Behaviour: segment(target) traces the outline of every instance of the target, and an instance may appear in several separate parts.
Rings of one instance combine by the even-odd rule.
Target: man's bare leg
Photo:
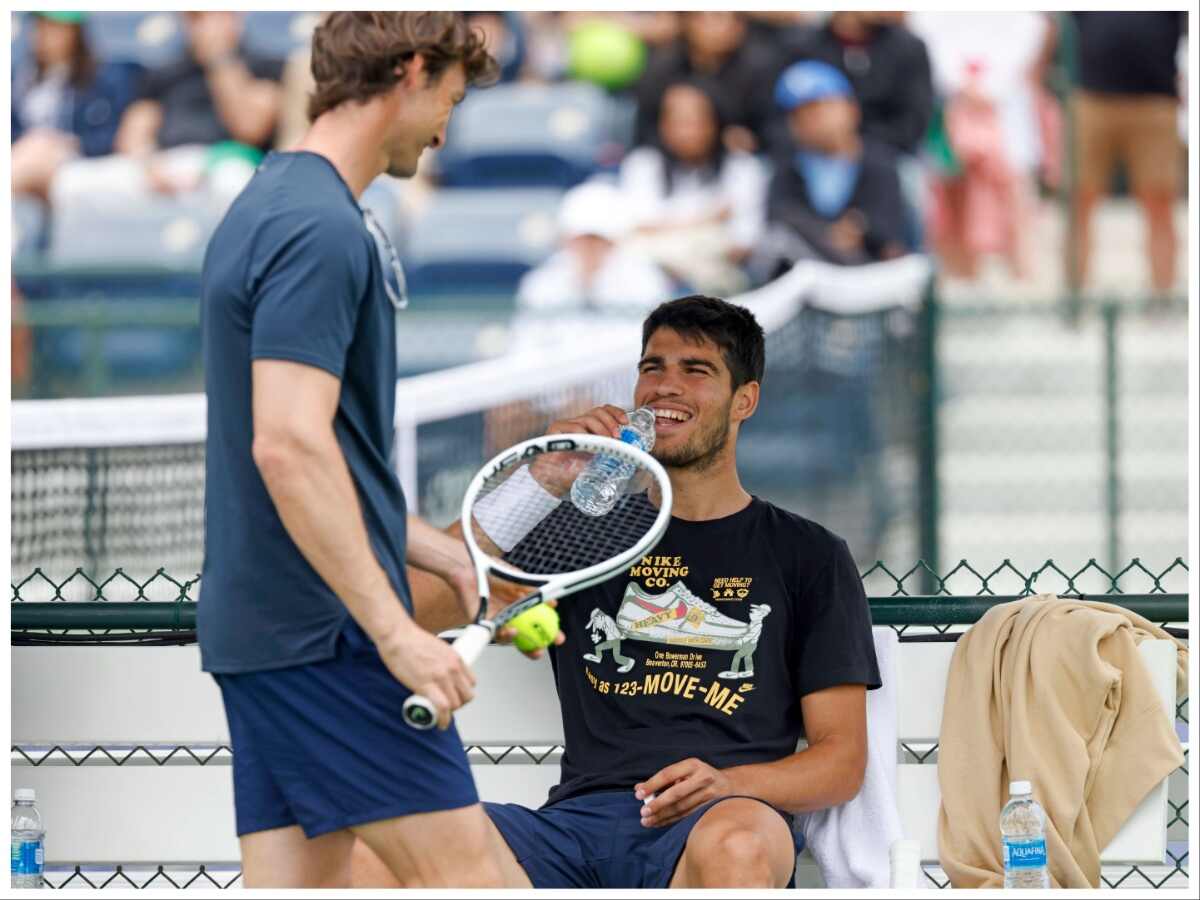
[[[495,887],[530,888],[531,884],[506,843],[479,804],[459,809],[418,814],[355,826],[351,830],[360,839],[349,854],[352,861],[350,880],[354,887],[449,887],[454,888]]]
[[[1084,288],[1088,279],[1092,247],[1092,233],[1094,213],[1101,197],[1100,192],[1081,186],[1076,191],[1072,212],[1071,232],[1068,239],[1073,241],[1073,254],[1067,274],[1068,286],[1074,291],[1078,292]]]
[[[764,888],[781,888],[787,885],[795,866],[794,843],[787,824],[779,814],[763,803],[746,798],[731,798],[715,804],[700,819],[692,830],[670,883],[669,888],[753,887]]]
[[[1136,196],[1143,211],[1147,228],[1147,246],[1149,266],[1153,288],[1158,298],[1168,295],[1176,285],[1177,248],[1178,244],[1174,218],[1174,197],[1171,191],[1146,189],[1137,192]]]
[[[350,886],[350,857],[354,836],[345,829],[308,840],[299,825],[245,834],[240,840],[243,876],[243,883],[246,888],[343,888]]]

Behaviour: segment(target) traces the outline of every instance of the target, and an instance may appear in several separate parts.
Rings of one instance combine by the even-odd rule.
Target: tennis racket
[[[641,448],[607,437],[584,434],[561,434],[532,438],[501,452],[479,470],[466,490],[461,513],[463,536],[476,573],[480,604],[479,615],[454,641],[453,646],[469,667],[475,662],[500,626],[544,601],[563,597],[611,578],[657,545],[669,522],[672,500],[671,486],[664,468]],[[622,464],[632,472],[613,508],[604,515],[588,515],[576,509],[569,495],[576,476],[599,456],[608,457],[607,465]],[[489,619],[485,617],[490,594],[489,575],[529,587],[531,592]],[[407,699],[402,710],[407,723],[420,730],[436,725],[436,708],[427,698],[415,694]]]

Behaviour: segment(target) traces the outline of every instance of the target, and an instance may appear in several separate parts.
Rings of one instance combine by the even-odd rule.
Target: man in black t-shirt
[[[866,758],[865,692],[880,685],[865,594],[846,542],[823,527],[748,494],[740,484],[736,463],[737,432],[756,410],[764,366],[763,331],[748,310],[719,300],[694,295],[660,305],[646,320],[633,404],[656,410],[655,456],[670,474],[675,496],[670,526],[655,550],[625,572],[560,604],[565,644],[550,650],[566,734],[561,780],[542,809],[485,803],[493,823],[535,887],[784,887],[792,877],[797,846],[792,816],[846,802],[860,789]],[[617,435],[626,413],[613,405],[552,424],[550,432]],[[809,747],[796,752],[802,734]]]

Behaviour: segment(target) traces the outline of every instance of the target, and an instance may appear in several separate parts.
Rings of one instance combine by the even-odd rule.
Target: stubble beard
[[[729,442],[731,399],[715,417],[712,423],[703,427],[686,442],[683,446],[673,450],[663,450],[652,454],[665,467],[671,469],[684,469],[701,474],[711,468],[721,459]]]

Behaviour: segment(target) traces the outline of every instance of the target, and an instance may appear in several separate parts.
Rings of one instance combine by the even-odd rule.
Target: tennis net
[[[748,490],[823,523],[846,538],[860,562],[921,556],[919,529],[925,322],[921,304],[931,274],[927,260],[916,257],[848,271],[812,263],[799,266],[770,285],[734,299],[753,310],[767,333],[767,367],[760,409],[744,428],[738,443],[739,469]],[[203,556],[205,399],[201,394],[184,396],[14,403],[12,419],[12,568],[14,583],[36,569],[45,575],[22,587],[25,599],[90,599],[98,593],[89,578],[66,579],[79,568],[94,581],[119,569],[131,595],[110,599],[175,599],[144,594],[141,588],[160,568],[178,574],[199,573]],[[540,433],[551,420],[603,402],[630,407],[640,341],[640,315],[600,319],[516,319],[510,325],[511,351],[502,358],[403,380],[397,386],[397,472],[413,507],[435,524],[446,525],[456,516],[465,486],[482,461],[515,441]]]

